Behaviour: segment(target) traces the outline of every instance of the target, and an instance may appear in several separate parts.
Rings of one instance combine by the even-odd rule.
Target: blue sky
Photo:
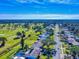
[[[38,0],[40,1],[36,0],[0,0],[0,14],[79,14],[79,0],[47,0],[49,1],[46,0],[42,1],[44,0]]]

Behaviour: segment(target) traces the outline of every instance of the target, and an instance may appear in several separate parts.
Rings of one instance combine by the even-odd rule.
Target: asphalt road
[[[62,43],[60,42],[60,38],[58,36],[59,28],[58,24],[56,24],[54,34],[54,38],[56,43],[55,47],[56,51],[56,55],[52,57],[54,58],[52,59],[64,59],[63,54]]]

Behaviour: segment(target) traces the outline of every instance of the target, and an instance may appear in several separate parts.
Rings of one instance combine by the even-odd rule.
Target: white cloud
[[[28,2],[28,0],[16,0],[17,2],[24,3]]]
[[[49,0],[50,2],[61,3],[70,3],[70,0]]]
[[[59,3],[69,3],[71,1],[69,0],[58,0]]]
[[[23,3],[27,3],[32,2],[40,4],[45,4],[45,2],[48,2],[57,3],[70,4],[79,4],[78,0],[15,0],[18,2]]]
[[[33,0],[31,1],[38,4],[43,4],[44,2],[43,1]]]
[[[0,14],[0,19],[79,19],[79,14],[73,15],[75,14]]]
[[[79,4],[79,0],[49,0],[50,2],[57,3],[68,4]]]

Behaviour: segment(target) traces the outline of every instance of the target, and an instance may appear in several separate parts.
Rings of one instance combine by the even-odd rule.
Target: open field
[[[0,37],[5,37],[7,40],[5,43],[5,46],[1,47],[0,49],[0,53],[2,53],[0,57],[0,59],[11,59],[17,52],[21,47],[20,44],[21,38],[19,39],[14,40],[15,36],[16,38],[16,33],[19,32],[25,31],[26,39],[25,37],[24,41],[25,39],[24,44],[29,46],[30,49],[31,47],[34,43],[35,42],[37,41],[38,37],[39,33],[40,34],[39,30],[38,32],[34,32],[36,31],[32,28],[36,25],[33,25],[35,24],[29,25],[29,28],[25,28],[21,25],[17,25],[17,26],[16,28],[14,24],[9,24],[11,25],[7,24],[1,24],[0,27],[1,25],[0,30],[0,32],[1,36]],[[36,24],[42,27],[41,31],[42,30],[41,32],[43,33],[45,31],[42,25],[44,24]],[[40,55],[42,56],[39,58],[43,59],[41,58],[46,59],[47,56]],[[51,35],[50,37],[51,41],[53,39],[53,35]],[[51,48],[55,47],[51,45],[50,48]],[[46,46],[43,48],[48,48]],[[27,36],[30,35],[30,37]],[[2,28],[1,29],[1,27],[2,27]],[[5,52],[4,53],[4,51],[5,51]]]

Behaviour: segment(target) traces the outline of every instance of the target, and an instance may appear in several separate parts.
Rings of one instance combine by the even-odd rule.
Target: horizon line
[[[5,19],[9,19],[7,20],[14,19],[53,19],[51,20],[56,19],[56,20],[59,19],[68,19],[66,20],[70,19],[74,20],[72,19],[79,19],[79,14],[0,14],[0,19],[4,20]]]

